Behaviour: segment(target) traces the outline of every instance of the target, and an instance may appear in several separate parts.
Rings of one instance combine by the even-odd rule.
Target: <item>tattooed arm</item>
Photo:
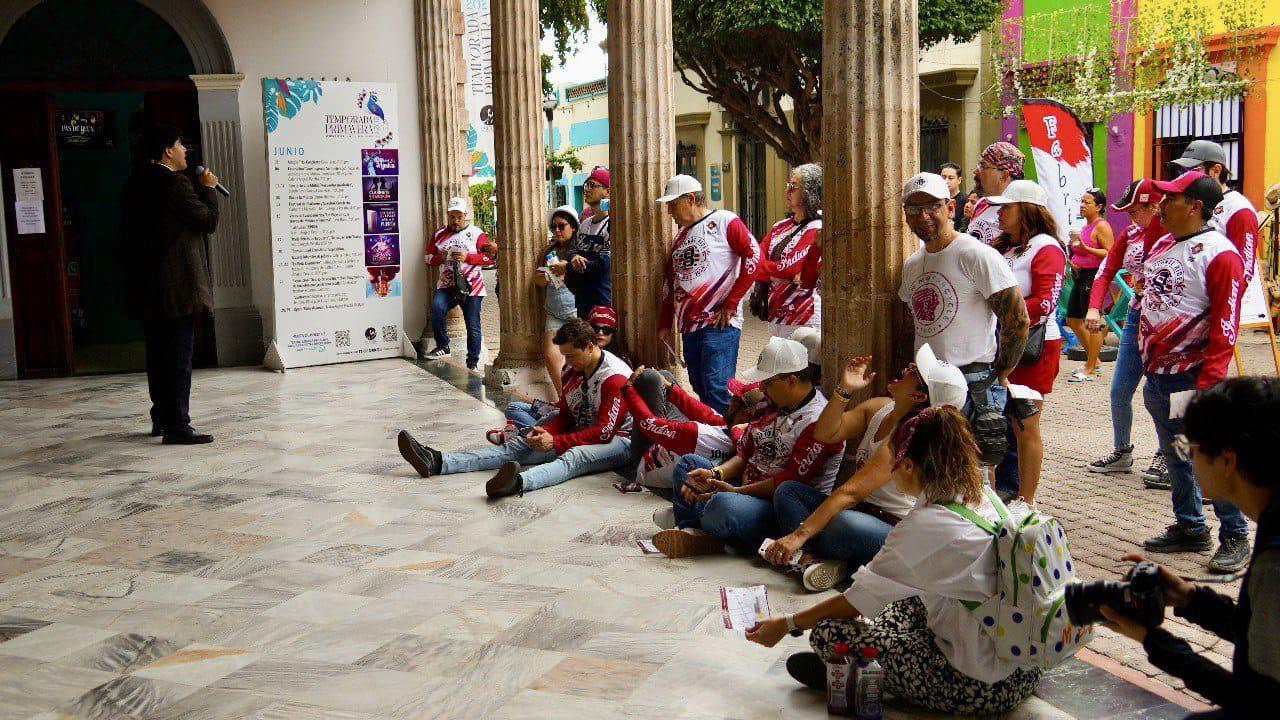
[[[1003,381],[1017,367],[1025,346],[1029,327],[1029,320],[1024,299],[1018,287],[1014,286],[992,294],[988,299],[988,305],[996,316],[998,322],[999,344],[996,365],[997,374]]]

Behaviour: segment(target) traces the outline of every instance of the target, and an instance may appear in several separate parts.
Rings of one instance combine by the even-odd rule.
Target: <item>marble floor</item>
[[[676,561],[641,554],[634,540],[652,534],[649,516],[659,499],[615,492],[606,474],[490,504],[483,498],[483,473],[422,480],[399,458],[392,438],[402,426],[446,450],[476,445],[499,416],[472,375],[442,367],[434,375],[404,360],[387,360],[274,373],[249,368],[197,372],[193,405],[197,427],[218,436],[213,446],[168,447],[147,436],[145,378],[129,375],[0,383],[0,720],[69,717],[100,718],[793,718],[826,716],[823,699],[794,685],[782,670],[785,657],[806,644],[790,637],[774,650],[750,644],[721,625],[719,586],[766,583],[774,610],[791,612],[814,601],[795,581],[750,561],[727,556]],[[1182,707],[1085,662],[1073,661],[1052,675],[1013,718],[1181,717]],[[894,708],[888,717],[933,717],[909,708]]]

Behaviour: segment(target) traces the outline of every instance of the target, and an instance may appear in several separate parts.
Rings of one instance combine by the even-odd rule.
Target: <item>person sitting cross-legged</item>
[[[556,333],[555,340],[566,361],[563,390],[556,415],[501,446],[461,452],[442,452],[421,444],[406,431],[399,432],[398,443],[401,453],[422,477],[497,469],[497,473],[486,484],[486,494],[492,499],[515,495],[559,484],[578,476],[600,472],[622,466],[629,456],[630,417],[622,406],[621,389],[631,373],[630,368],[613,354],[598,347],[594,330],[584,319],[572,318]]]
[[[964,408],[968,386],[960,369],[937,360],[926,343],[917,353],[916,362],[908,365],[898,379],[888,384],[889,396],[872,398],[849,408],[850,397],[869,386],[875,375],[868,372],[870,357],[858,357],[847,363],[836,393],[815,423],[815,437],[820,441],[856,443],[853,475],[827,497],[801,482],[786,482],[774,494],[774,506],[783,536],[768,549],[765,559],[777,566],[788,567],[795,553],[802,550],[803,586],[812,592],[826,591],[872,559],[883,544],[886,536],[915,506],[916,497],[901,490],[890,480],[893,460],[887,443],[895,428],[927,406]]]
[[[736,456],[718,465],[706,458],[688,453],[676,465],[673,472],[673,508],[677,529],[665,530],[652,537],[654,545],[669,558],[719,552],[728,540],[743,554],[753,554],[766,538],[776,536],[777,528],[772,496],[779,484],[793,479],[813,486],[821,493],[830,493],[843,449],[843,442],[828,444],[815,440],[813,425],[828,401],[810,380],[808,353],[802,344],[774,336],[761,353],[754,369],[743,374],[746,380],[755,381],[777,410],[750,423],[736,447]]]

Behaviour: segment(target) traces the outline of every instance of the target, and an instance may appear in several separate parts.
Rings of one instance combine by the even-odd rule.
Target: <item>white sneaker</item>
[[[673,506],[668,505],[655,510],[652,515],[652,520],[657,527],[663,530],[667,530],[674,529],[676,525]]]
[[[1116,449],[1109,455],[1101,459],[1091,462],[1086,468],[1089,472],[1105,474],[1110,473],[1130,472],[1133,466],[1132,447],[1121,449]]]
[[[830,589],[836,584],[847,577],[848,573],[846,563],[842,561],[828,560],[822,560],[809,565],[803,570],[802,582],[805,589],[814,592],[822,592]]]

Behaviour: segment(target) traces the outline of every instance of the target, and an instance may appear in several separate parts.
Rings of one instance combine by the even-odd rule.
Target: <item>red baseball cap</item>
[[[1158,181],[1154,183],[1155,187],[1166,194],[1181,194],[1188,198],[1201,201],[1206,209],[1212,210],[1223,200],[1223,194],[1218,181],[1198,171],[1187,171],[1171,181]]]
[[[617,314],[611,306],[603,305],[598,305],[592,307],[588,314],[587,321],[593,325],[617,328]]]
[[[759,387],[759,382],[746,383],[736,378],[730,377],[727,382],[727,388],[731,395],[741,398],[748,392]]]
[[[610,173],[609,169],[603,166],[596,166],[588,176],[587,180],[594,180],[602,185],[606,188],[610,188]]]
[[[1112,205],[1112,209],[1122,212],[1128,210],[1134,203],[1159,203],[1165,194],[1157,186],[1157,182],[1149,178],[1142,178],[1131,183],[1117,202]]]

